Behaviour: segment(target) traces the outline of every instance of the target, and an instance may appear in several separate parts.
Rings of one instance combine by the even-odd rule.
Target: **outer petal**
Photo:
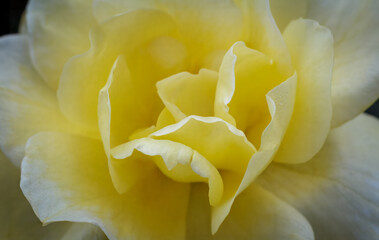
[[[228,217],[215,235],[211,236],[210,231],[209,218],[210,210],[206,203],[206,189],[199,185],[195,185],[192,187],[190,203],[187,218],[187,239],[213,239],[217,240],[222,239],[279,239],[283,240],[302,239],[314,239],[312,229],[306,219],[298,212],[286,203],[255,184],[253,184],[242,193],[236,200]]]
[[[86,240],[97,239],[95,240],[105,239],[105,237],[99,229],[93,225],[89,224],[74,223],[56,223],[43,227],[41,223],[34,213],[28,202],[23,195],[19,186],[20,174],[19,170],[9,162],[4,155],[0,151],[0,183],[0,238],[10,240],[47,240],[56,239],[62,240],[81,239]]]
[[[291,166],[289,165],[273,164],[258,178],[258,182],[281,198],[287,201],[299,210],[310,222],[314,229],[317,239],[334,239],[338,240],[359,239],[377,239],[379,235],[378,223],[379,219],[379,178],[378,174],[379,165],[378,161],[379,151],[379,124],[378,120],[367,115],[361,115],[345,125],[332,131],[323,149],[310,161],[304,164]]]
[[[79,128],[68,122],[60,112],[55,95],[40,78],[31,64],[28,53],[27,40],[25,36],[7,36],[0,39],[0,133],[0,147],[15,165],[19,165],[24,155],[24,147],[26,142],[29,137],[40,131],[48,130],[52,130],[74,132],[86,132],[84,128]]]
[[[124,55],[135,88],[141,90],[140,98],[149,102],[150,106],[145,106],[147,112],[151,114],[151,119],[156,119],[161,109],[161,107],[155,87],[155,82],[171,74],[174,69],[176,73],[181,65],[181,58],[168,69],[163,69],[159,62],[162,54],[154,54],[150,51],[159,50],[161,46],[169,41],[177,44],[171,44],[171,52],[183,48],[176,39],[167,37],[174,34],[174,23],[168,15],[162,12],[149,10],[136,10],[119,15],[103,23],[92,31],[91,36],[91,49],[87,52],[70,59],[63,71],[61,80],[58,91],[58,100],[63,113],[70,119],[86,126],[97,128],[97,110],[98,94],[100,90],[105,84],[113,64],[119,55]]]
[[[298,74],[298,82],[294,112],[288,129],[278,152],[275,158],[276,162],[295,163],[305,162],[314,156],[321,148],[329,132],[332,113],[332,109],[330,88],[332,76],[333,58],[333,39],[330,31],[326,28],[322,27],[312,20],[299,19],[291,23],[286,29],[283,35],[291,54],[294,67]]]
[[[379,32],[378,28],[379,22],[379,1],[373,0],[364,0],[360,1],[348,0],[328,1],[322,0],[309,2],[309,11],[308,16],[318,21],[322,24],[330,28],[335,38],[335,62],[333,72],[332,90],[333,116],[332,126],[335,127],[340,125],[353,118],[362,112],[378,99],[379,95],[379,71],[378,67],[379,61]]]
[[[185,216],[188,197],[186,189],[182,185],[169,180],[158,171],[153,172],[150,176],[137,184],[126,193],[119,195],[114,189],[109,175],[106,158],[100,141],[77,136],[50,132],[52,133],[40,133],[29,140],[25,157],[22,164],[21,187],[25,195],[31,204],[38,217],[45,223],[60,221],[89,222],[100,226],[110,239],[182,239],[185,231]]]
[[[63,66],[70,57],[83,52],[89,48],[89,30],[96,22],[92,15],[91,6],[91,0],[83,0],[79,1],[73,0],[51,0],[47,1],[41,0],[31,0],[28,5],[26,12],[27,30],[30,37],[31,47],[31,51],[33,62],[38,71],[46,82],[54,89],[58,88],[59,79]]]
[[[337,0],[333,1],[325,0],[299,0],[295,1],[271,0],[273,14],[279,26],[285,27],[289,21],[300,17],[304,17],[317,20],[321,24],[326,26],[331,29],[335,40],[334,48],[335,50],[335,62],[333,72],[332,91],[333,115],[332,126],[335,127],[340,125],[361,113],[379,97],[379,71],[377,67],[379,60],[379,31],[376,29],[379,24],[379,17],[377,13],[379,10],[379,2],[375,0]]]

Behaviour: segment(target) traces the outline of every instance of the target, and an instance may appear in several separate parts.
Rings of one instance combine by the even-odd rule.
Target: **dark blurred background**
[[[1,29],[0,32],[0,36],[11,33],[17,33],[19,24],[19,21],[24,10],[27,2],[27,0],[4,0],[1,4],[0,17],[1,15],[1,22],[4,24],[0,24]],[[375,101],[377,102],[369,108],[366,112],[376,116],[377,117],[379,117],[379,101]]]

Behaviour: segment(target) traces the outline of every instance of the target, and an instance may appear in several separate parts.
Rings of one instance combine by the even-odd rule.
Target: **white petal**
[[[313,228],[317,239],[333,239],[338,240],[361,239],[377,239],[379,235],[379,229],[378,225],[379,219],[379,178],[378,174],[379,168],[378,158],[379,154],[379,120],[367,115],[361,115],[345,125],[332,131],[323,149],[317,154],[315,158],[304,164],[296,165],[272,164],[257,181],[264,187],[297,208],[310,222]]]

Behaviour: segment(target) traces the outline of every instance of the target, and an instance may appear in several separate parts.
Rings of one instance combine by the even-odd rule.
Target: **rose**
[[[149,1],[94,1],[92,11],[89,1],[54,1],[47,3],[38,0],[30,2],[26,15],[25,35],[2,38],[1,123],[1,148],[17,166],[22,161],[21,188],[42,222],[66,221],[95,223],[112,239],[138,238],[199,239],[215,233],[214,238],[292,239],[293,234],[305,239],[313,238],[312,228],[301,214],[261,187],[268,189],[299,208],[309,220],[317,236],[327,238],[336,234],[343,240],[346,236],[319,223],[329,212],[316,213],[311,209],[320,206],[325,210],[335,209],[334,222],[363,238],[370,238],[371,232],[357,232],[364,226],[372,228],[372,217],[367,211],[376,209],[361,199],[375,202],[376,194],[365,181],[377,181],[374,176],[377,164],[373,160],[378,127],[374,119],[362,117],[331,133],[326,146],[314,159],[299,167],[272,163],[302,163],[312,158],[322,147],[330,129],[352,119],[378,97],[377,58],[378,32],[369,30],[379,22],[375,14],[377,2],[368,2],[363,5],[346,2],[330,6],[322,1],[311,1],[306,5],[283,5],[294,11],[282,11],[282,1],[273,1],[271,7],[282,33],[277,29],[267,1],[239,1],[235,3],[215,1],[164,1],[154,4]],[[364,197],[354,199],[359,208],[354,212],[364,220],[347,222],[342,214],[349,206],[335,206],[336,196],[324,190],[334,188],[333,184],[307,185],[308,177],[289,174],[290,170],[302,173],[315,172],[325,178],[335,179]],[[98,231],[90,226],[72,225],[66,239]],[[341,18],[346,25],[341,25],[337,17],[329,18],[335,10],[353,12]],[[364,159],[357,153],[366,147],[370,154]],[[303,182],[295,192],[289,184],[293,181]],[[313,20],[296,18],[301,16],[316,19],[330,28],[323,27]],[[354,176],[347,179],[345,169],[354,169]],[[350,160],[356,157],[365,162],[363,167]],[[347,140],[357,135],[365,141]],[[321,203],[310,199],[328,198]],[[364,40],[368,43],[363,46],[357,45]]]

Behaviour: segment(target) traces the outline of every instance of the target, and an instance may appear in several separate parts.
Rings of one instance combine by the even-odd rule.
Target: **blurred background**
[[[0,36],[7,34],[13,33],[17,33],[18,31],[19,19],[20,21],[21,16],[24,11],[27,1],[28,0],[3,0],[1,4],[1,6],[0,15],[2,24],[0,24],[1,29],[0,30]],[[379,118],[379,101],[375,101],[377,102],[371,106],[366,112],[371,114],[374,115]]]

